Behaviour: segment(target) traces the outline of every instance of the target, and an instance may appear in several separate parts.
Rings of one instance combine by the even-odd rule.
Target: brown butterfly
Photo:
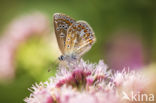
[[[68,16],[64,14],[59,13],[55,13],[53,17],[54,21],[54,27],[57,40],[60,50],[62,54],[59,58],[60,61],[64,61],[71,62],[79,60],[83,54],[84,54],[91,49],[92,45],[95,43],[96,39],[94,33],[92,29],[87,22],[83,21],[76,21]]]

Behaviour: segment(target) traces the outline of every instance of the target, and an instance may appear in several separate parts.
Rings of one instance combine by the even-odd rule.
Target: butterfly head
[[[78,60],[76,59],[78,58],[74,55],[61,55],[61,56],[57,58],[61,61],[66,61],[70,62]]]

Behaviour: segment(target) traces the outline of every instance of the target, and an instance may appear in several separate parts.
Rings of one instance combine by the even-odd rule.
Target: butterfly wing
[[[74,23],[76,22],[76,21],[68,16],[65,15],[60,13],[55,13],[53,17],[54,21],[54,25],[55,33],[57,40],[60,50],[62,53],[63,54],[64,54],[64,50],[66,38],[68,28]]]
[[[79,57],[78,58],[82,56],[84,54],[89,50],[90,50],[93,44],[95,43],[96,39],[94,33],[92,29],[89,25],[89,24],[84,21],[78,21],[71,26],[69,28],[67,32],[66,40],[65,49],[65,54],[73,54],[77,56],[75,57]]]

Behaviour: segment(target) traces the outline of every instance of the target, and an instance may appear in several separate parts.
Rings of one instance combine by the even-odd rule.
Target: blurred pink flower
[[[117,32],[108,43],[106,50],[106,56],[108,64],[113,69],[121,70],[121,72],[123,68],[128,67],[129,67],[131,71],[131,69],[138,69],[142,68],[145,64],[145,60],[144,62],[145,57],[143,45],[141,40],[142,39],[138,37],[140,36],[136,36],[137,34],[132,32],[126,31],[119,31],[121,32]]]
[[[148,78],[144,76],[143,75],[143,74],[133,71],[129,72],[127,72],[124,70],[121,72],[116,72],[112,77],[112,81],[113,79],[114,86],[116,89],[120,94],[121,96],[122,94],[120,93],[125,92],[130,97],[132,96],[130,96],[133,91],[133,94],[142,93],[148,93],[148,88],[151,83],[149,82],[152,81]]]
[[[37,35],[39,36],[44,34],[49,30],[49,26],[47,18],[42,14],[40,13],[35,13],[33,14],[32,14],[18,18],[11,23],[5,31],[3,35],[0,39],[0,79],[6,79],[14,77],[15,68],[14,64],[15,62],[15,58],[14,60],[16,50],[20,44],[26,41],[30,36]]]
[[[14,63],[13,65],[14,52],[15,52],[13,48],[15,48],[11,45],[14,44],[10,42],[10,39],[7,43],[6,41],[3,37],[3,41],[1,37],[0,46],[0,79],[5,78],[9,78],[14,76],[14,71],[13,67]]]

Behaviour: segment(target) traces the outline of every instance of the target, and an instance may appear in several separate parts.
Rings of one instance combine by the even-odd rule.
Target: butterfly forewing
[[[72,24],[76,22],[76,21],[68,16],[64,15],[65,14],[55,13],[53,19],[54,17],[54,27],[57,40],[60,50],[62,53],[63,55],[65,51],[65,45],[66,41],[67,31]]]
[[[65,49],[65,54],[73,54],[77,56],[78,57],[80,57],[89,50],[90,50],[90,49],[95,42],[96,40],[94,33],[92,29],[89,25],[89,24],[84,21],[79,21],[75,23],[71,26],[69,28],[67,32],[66,40]]]

